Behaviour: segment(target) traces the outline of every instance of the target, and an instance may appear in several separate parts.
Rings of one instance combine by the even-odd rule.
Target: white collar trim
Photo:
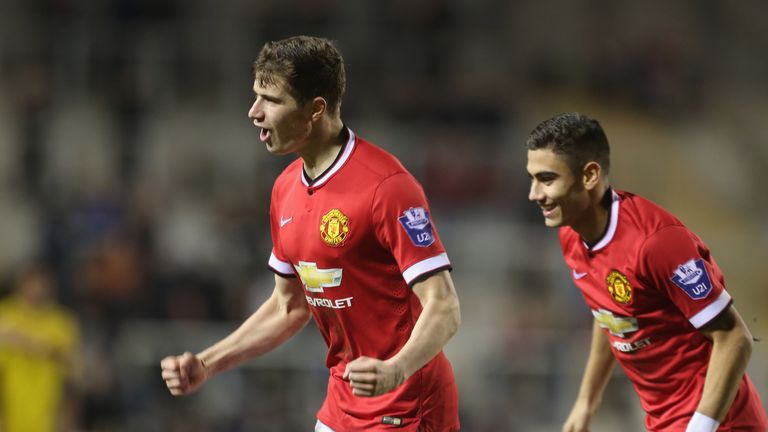
[[[329,169],[328,169],[310,185],[307,181],[303,168],[300,172],[300,177],[303,184],[308,187],[319,187],[329,180],[335,173],[339,171],[349,158],[355,146],[356,137],[354,133],[351,129],[347,129],[349,133],[349,137],[342,154]]]
[[[611,190],[612,196],[612,200],[609,218],[610,218],[608,228],[605,234],[591,250],[594,252],[602,249],[608,245],[614,237],[618,224],[620,205],[620,197],[615,191]],[[583,242],[586,248],[590,249],[588,245]]]

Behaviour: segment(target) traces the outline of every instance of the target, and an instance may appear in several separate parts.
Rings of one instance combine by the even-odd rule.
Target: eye
[[[550,175],[543,175],[538,178],[538,179],[541,183],[548,186],[552,184],[556,179],[556,176]]]
[[[268,103],[273,104],[279,103],[278,99],[272,96],[260,94],[256,94],[256,102]]]

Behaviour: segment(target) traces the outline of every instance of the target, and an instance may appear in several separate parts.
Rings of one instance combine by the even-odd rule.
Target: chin
[[[555,219],[545,218],[545,224],[547,227],[554,228],[558,228],[562,226],[563,226],[562,220],[558,219]]]
[[[276,155],[284,155],[290,153],[290,151],[288,151],[284,148],[283,147],[274,145],[270,143],[264,143],[265,145],[266,150],[271,154]]]

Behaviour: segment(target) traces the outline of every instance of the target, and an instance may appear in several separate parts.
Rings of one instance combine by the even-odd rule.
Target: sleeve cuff
[[[688,320],[694,327],[698,329],[705,325],[717,316],[730,305],[732,300],[730,295],[724,289],[718,298]]]
[[[402,273],[407,284],[410,285],[415,281],[427,274],[439,270],[450,268],[451,265],[446,252],[413,264]]]
[[[277,258],[272,251],[268,263],[269,268],[274,272],[283,277],[291,278],[296,276],[292,265]]]

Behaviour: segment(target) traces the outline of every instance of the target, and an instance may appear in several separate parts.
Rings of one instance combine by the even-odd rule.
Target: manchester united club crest
[[[606,280],[608,286],[608,290],[614,300],[621,304],[628,304],[632,302],[632,288],[627,277],[617,270],[612,270],[609,274]]]
[[[324,215],[321,220],[320,233],[322,240],[328,245],[332,247],[338,247],[342,245],[348,236],[349,230],[349,220],[347,216],[342,213],[339,209],[335,208]]]

